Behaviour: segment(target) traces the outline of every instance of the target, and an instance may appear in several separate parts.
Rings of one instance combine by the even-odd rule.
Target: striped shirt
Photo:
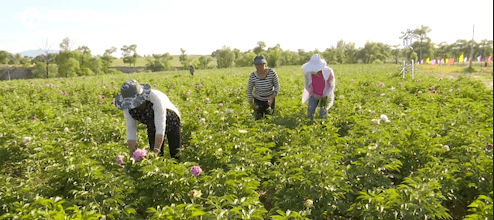
[[[276,73],[273,69],[267,69],[267,76],[262,79],[258,76],[257,71],[252,72],[249,77],[247,93],[249,102],[252,102],[253,97],[261,101],[267,101],[272,94],[278,95],[279,89],[279,84],[278,77]],[[254,87],[254,93],[252,92]]]

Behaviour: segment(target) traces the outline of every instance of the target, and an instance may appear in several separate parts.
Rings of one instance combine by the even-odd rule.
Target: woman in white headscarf
[[[303,103],[309,101],[307,117],[312,119],[318,105],[320,106],[320,116],[322,117],[326,115],[328,111],[334,104],[334,99],[335,79],[333,70],[327,66],[325,60],[321,58],[319,54],[315,54],[311,56],[309,61],[302,66],[305,72],[304,74],[305,78],[305,85],[302,100]]]

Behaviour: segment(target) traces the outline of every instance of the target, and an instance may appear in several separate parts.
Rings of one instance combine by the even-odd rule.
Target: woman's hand
[[[251,101],[249,101],[249,103],[252,109],[255,110],[255,104],[253,100]]]
[[[154,148],[153,151],[154,153],[159,154],[160,153],[160,149],[158,148]]]
[[[268,105],[272,105],[271,104],[273,101],[275,96],[273,95],[269,97],[268,101]]]
[[[322,98],[322,96],[315,94],[313,94],[312,97],[316,99],[321,100]]]

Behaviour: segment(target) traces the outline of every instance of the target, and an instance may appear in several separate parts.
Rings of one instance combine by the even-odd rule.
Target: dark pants
[[[275,106],[275,98],[273,98],[273,101],[270,106],[267,101],[262,101],[255,98],[254,99],[254,106],[255,104],[254,111],[254,115],[256,119],[259,119],[265,117],[266,114],[270,114],[270,115],[274,114]]]
[[[180,119],[178,115],[174,112],[170,110],[167,110],[166,121],[166,128],[165,135],[168,141],[169,151],[172,158],[179,159],[177,154],[179,149],[181,145],[181,128]],[[148,131],[149,144],[152,152],[154,148],[156,131],[154,127],[150,129],[148,125]],[[164,140],[160,150],[160,155],[163,156],[164,154],[164,145],[165,141]]]

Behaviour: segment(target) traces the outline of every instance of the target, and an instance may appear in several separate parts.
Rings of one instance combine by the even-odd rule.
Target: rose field
[[[300,102],[304,85],[303,70],[298,66],[276,67],[281,86],[274,115],[261,120],[254,120],[246,95],[248,76],[255,68],[242,68],[199,70],[191,77],[188,71],[178,71],[70,78],[0,81],[0,219],[307,219],[493,219],[493,91],[483,83],[465,75],[455,79],[433,77],[417,71],[413,81],[408,73],[405,79],[398,75],[398,65],[384,64],[333,65],[336,79],[335,103],[325,118],[306,119],[307,105]],[[129,155],[125,135],[125,120],[122,113],[113,103],[122,83],[131,79],[135,79],[165,93],[180,111],[182,124],[182,148],[179,160],[171,159],[166,150],[164,158],[149,152],[140,160],[135,160]],[[145,126],[140,123],[138,148],[149,150]]]

